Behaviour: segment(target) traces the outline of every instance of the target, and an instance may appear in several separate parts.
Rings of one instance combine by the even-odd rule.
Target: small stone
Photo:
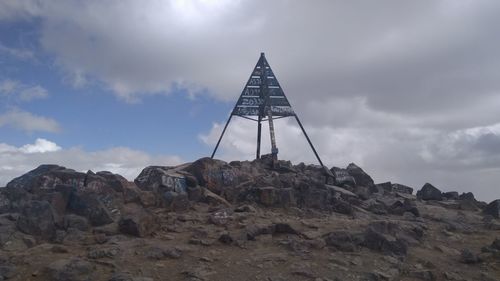
[[[225,244],[231,244],[234,240],[230,235],[229,233],[223,233],[219,238],[218,240],[222,243]]]
[[[55,253],[68,253],[68,249],[66,247],[59,245],[54,245],[51,249],[52,252]]]
[[[468,249],[463,249],[460,256],[460,260],[462,263],[471,264],[475,264],[480,262],[481,261],[479,257],[473,253]]]
[[[82,260],[78,258],[73,258],[69,259],[63,259],[52,262],[46,269],[46,270],[53,281],[65,281],[69,280],[76,281],[82,281],[93,280],[92,275],[94,268],[89,262]]]
[[[218,226],[222,226],[227,225],[231,218],[227,211],[223,210],[222,211],[218,211],[214,213],[209,216],[209,221],[214,224]]]

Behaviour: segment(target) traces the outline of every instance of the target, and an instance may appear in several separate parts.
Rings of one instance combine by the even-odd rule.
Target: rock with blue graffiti
[[[177,171],[172,167],[160,166],[151,166],[144,168],[134,181],[138,187],[143,190],[152,191],[160,193],[171,191],[181,193],[187,191],[187,184],[186,177],[182,174]]]

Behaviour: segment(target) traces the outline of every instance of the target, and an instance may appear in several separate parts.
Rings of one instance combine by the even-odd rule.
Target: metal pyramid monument
[[[262,54],[245,86],[243,91],[233,110],[232,115],[243,116],[257,116],[263,118],[267,116],[269,109],[273,116],[281,116],[285,117],[290,116],[296,116],[266,59],[263,53]]]
[[[258,122],[257,139],[257,145],[256,158],[260,159],[261,129],[261,122],[268,121],[270,132],[272,150],[273,166],[277,165],[277,157],[278,151],[275,138],[273,120],[286,117],[294,117],[299,125],[315,155],[321,166],[325,168],[296,113],[295,113],[269,64],[266,59],[264,53],[262,53],[248,80],[232,112],[227,121],[211,156],[213,159],[222,138],[233,116],[237,116],[254,121]]]

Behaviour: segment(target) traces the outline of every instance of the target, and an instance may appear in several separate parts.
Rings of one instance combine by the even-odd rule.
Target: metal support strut
[[[228,119],[224,127],[220,137],[217,143],[211,156],[212,160],[214,156],[220,143],[223,136],[233,115],[231,114]]]
[[[300,127],[306,138],[316,157],[318,161],[323,168],[325,168],[325,167],[313,145],[304,128],[297,115],[295,115],[295,118]]]

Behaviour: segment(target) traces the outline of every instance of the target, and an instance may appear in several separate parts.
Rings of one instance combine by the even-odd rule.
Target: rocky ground
[[[389,182],[377,184],[358,166],[351,164],[345,169],[333,167],[328,174],[319,167],[281,161],[279,168],[272,169],[267,157],[261,160],[229,163],[207,158],[175,167],[147,166],[133,183],[110,172],[82,173],[54,165],[44,165],[10,182],[0,190],[0,280],[103,280],[107,281],[142,280],[451,280],[500,280],[500,199],[487,203],[477,201],[471,193],[443,192],[427,183],[414,196],[412,187]]]

